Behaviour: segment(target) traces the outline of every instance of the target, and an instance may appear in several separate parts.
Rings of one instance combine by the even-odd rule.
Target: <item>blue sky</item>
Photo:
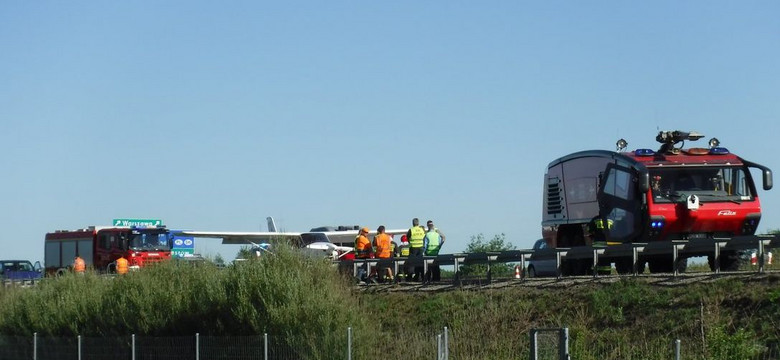
[[[526,249],[540,236],[542,179],[546,165],[553,159],[578,150],[613,149],[617,138],[626,138],[630,148],[654,147],[657,130],[694,130],[717,138],[735,153],[776,170],[780,169],[776,145],[780,110],[780,3],[772,1],[652,1],[537,1],[256,2],[170,1],[96,2],[10,1],[0,4],[0,229],[0,257],[42,260],[45,232],[109,223],[114,218],[161,218],[172,228],[219,231],[265,230],[265,216],[274,216],[279,226],[290,232],[325,225],[408,227],[411,218],[432,219],[449,236],[443,252],[463,251],[472,235],[504,233],[514,245]],[[759,230],[780,228],[780,188],[761,193],[764,216]],[[199,242],[199,252],[232,258],[237,249]]]

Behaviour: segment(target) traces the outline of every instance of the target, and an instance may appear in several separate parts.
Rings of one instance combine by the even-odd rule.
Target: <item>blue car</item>
[[[41,264],[37,261],[35,267],[30,261],[24,260],[0,260],[0,277],[5,282],[20,283],[24,285],[31,285],[43,277]]]

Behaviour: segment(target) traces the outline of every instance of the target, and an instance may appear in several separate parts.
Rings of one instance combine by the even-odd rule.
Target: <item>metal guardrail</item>
[[[422,266],[425,274],[431,265],[446,266],[454,266],[455,270],[454,283],[459,284],[461,280],[460,266],[465,265],[482,264],[487,265],[488,282],[491,281],[490,265],[496,263],[520,263],[522,268],[526,268],[529,261],[538,260],[555,260],[557,265],[557,277],[562,278],[561,266],[565,260],[592,260],[593,268],[593,277],[598,277],[597,265],[601,259],[612,260],[630,258],[634,276],[638,275],[641,258],[645,256],[669,256],[674,264],[684,258],[700,256],[713,256],[715,260],[715,274],[720,272],[720,256],[723,251],[756,250],[758,261],[758,273],[764,272],[768,249],[780,248],[780,234],[764,235],[739,236],[727,239],[723,238],[679,240],[611,245],[603,247],[585,246],[565,248],[549,248],[537,250],[515,250],[496,252],[464,253],[444,254],[436,256],[399,257],[384,259],[361,259],[336,261],[343,266],[352,266],[353,276],[357,276],[359,268],[365,265],[368,274],[374,267],[393,267],[395,275],[402,266]],[[679,276],[678,268],[674,266],[673,276]],[[526,276],[524,271],[522,277]]]

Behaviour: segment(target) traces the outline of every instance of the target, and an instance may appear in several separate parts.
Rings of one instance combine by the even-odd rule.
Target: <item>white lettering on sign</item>
[[[730,210],[721,210],[718,212],[718,216],[734,216],[738,214],[734,211]]]
[[[162,221],[158,219],[149,220],[145,219],[113,219],[113,226],[122,226],[153,227],[158,227],[162,226]]]

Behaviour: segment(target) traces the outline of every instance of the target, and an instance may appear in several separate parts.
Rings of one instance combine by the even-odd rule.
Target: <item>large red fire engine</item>
[[[113,270],[117,259],[124,256],[128,261],[131,269],[137,269],[147,264],[167,260],[171,258],[169,231],[164,227],[107,227],[91,226],[87,228],[69,231],[61,230],[46,234],[45,241],[45,266],[47,274],[54,274],[68,270],[72,265],[76,255],[80,256],[85,262],[89,266],[100,272],[109,272]]]
[[[549,164],[544,179],[543,216],[543,236],[550,247],[568,247],[594,245],[594,229],[598,229],[600,239],[609,244],[677,240],[729,238],[739,235],[754,235],[761,217],[761,208],[757,191],[749,168],[761,171],[764,191],[772,189],[772,172],[767,167],[742,159],[720,146],[717,138],[712,138],[707,148],[684,148],[678,144],[699,139],[704,136],[694,132],[662,131],[655,139],[662,144],[659,150],[639,149],[632,152],[622,152],[628,144],[623,140],[618,141],[618,151],[593,150],[574,153],[555,160]],[[669,257],[647,256],[642,259],[642,265],[646,262],[652,272],[668,272],[673,270],[675,265]],[[588,271],[588,261],[569,260],[562,265],[564,272],[571,274],[583,274]],[[732,251],[721,254],[720,268],[732,270],[738,266],[738,253]],[[619,273],[631,272],[631,261],[616,261],[615,265]],[[683,262],[678,265],[678,270],[685,270]],[[711,268],[714,258],[709,255]]]

